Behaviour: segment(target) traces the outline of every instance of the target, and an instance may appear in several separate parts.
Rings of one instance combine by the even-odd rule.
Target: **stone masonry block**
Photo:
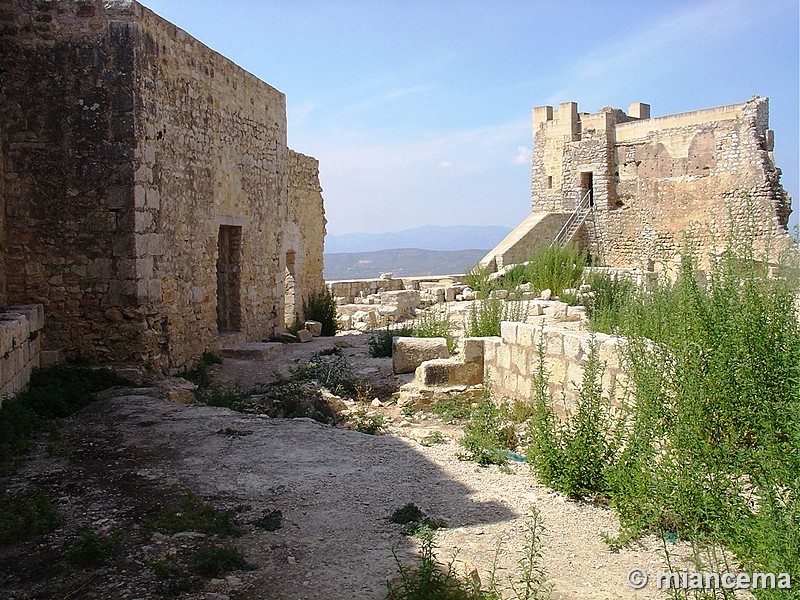
[[[456,383],[456,372],[458,365],[458,361],[450,358],[444,359],[434,359],[423,362],[415,371],[415,380],[426,386],[441,386],[452,385]]]
[[[321,336],[322,330],[322,323],[318,321],[308,320],[304,323],[305,329],[309,331],[315,337]]]
[[[578,335],[570,334],[566,334],[563,341],[564,347],[564,354],[568,360],[579,361],[583,359],[584,355],[582,341]]]
[[[553,356],[560,356],[564,354],[563,333],[559,331],[547,330],[545,331],[546,349],[546,354]]]
[[[414,372],[417,367],[427,360],[450,357],[447,347],[447,342],[445,338],[428,338],[394,337],[392,346],[393,362],[393,371],[397,374]]]
[[[507,322],[503,321],[505,322],[501,322],[501,336],[504,342],[512,345],[517,343],[517,328],[518,324],[513,322]]]
[[[528,324],[519,324],[517,328],[517,343],[522,346],[528,348],[534,346],[534,334],[535,326]]]
[[[44,314],[44,306],[41,304],[28,304],[26,305],[14,305],[10,310],[24,314],[29,322],[29,327],[31,331],[38,331],[44,328],[45,317]]]
[[[486,346],[492,343],[490,341],[497,338],[476,337],[474,338],[465,338],[462,355],[464,362],[471,363],[478,363],[483,364],[486,352]]]

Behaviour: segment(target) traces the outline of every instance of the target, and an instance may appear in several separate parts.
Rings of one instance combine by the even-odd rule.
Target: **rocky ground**
[[[476,571],[485,578],[501,542],[498,576],[513,579],[525,538],[525,521],[534,505],[541,514],[542,563],[557,599],[646,598],[659,596],[653,585],[636,592],[626,582],[627,571],[638,566],[652,573],[663,569],[659,542],[649,539],[614,554],[601,538],[601,533],[615,534],[618,525],[611,508],[569,501],[536,482],[525,464],[512,462],[508,468],[484,467],[458,459],[460,427],[425,414],[410,422],[391,401],[391,394],[404,380],[391,374],[391,360],[369,358],[366,335],[347,335],[284,346],[271,359],[229,359],[212,368],[212,379],[221,385],[250,389],[286,375],[318,351],[338,346],[370,388],[362,403],[386,416],[388,426],[382,435],[370,435],[300,419],[275,419],[202,405],[183,405],[164,401],[161,387],[119,388],[103,394],[101,399],[62,423],[57,442],[44,435],[21,470],[2,482],[11,494],[37,487],[53,499],[64,521],[51,534],[0,549],[0,586],[6,599],[151,599],[178,587],[179,573],[159,571],[158,565],[181,565],[203,546],[225,544],[239,549],[252,568],[192,582],[193,588],[174,597],[225,600],[271,599],[374,600],[386,597],[387,581],[397,575],[397,564],[416,561],[417,542],[389,519],[394,510],[411,501],[448,526],[436,532],[439,559],[455,557],[458,570]],[[164,506],[178,502],[189,491],[221,509],[231,510],[243,532],[240,536],[221,539],[190,532],[173,534],[148,531],[147,525]],[[83,528],[115,540],[103,565],[79,568],[63,556]],[[282,527],[271,532],[253,524],[265,511],[282,512]],[[433,431],[439,431],[446,442],[426,447],[420,442]],[[687,551],[675,545],[671,552],[678,557]],[[382,407],[372,407],[373,397],[382,399]]]

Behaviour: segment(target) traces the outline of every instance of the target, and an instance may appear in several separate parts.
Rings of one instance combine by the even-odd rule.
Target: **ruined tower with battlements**
[[[723,243],[730,226],[743,227],[754,222],[757,242],[762,247],[769,242],[777,249],[788,240],[787,227],[792,202],[780,184],[780,173],[773,156],[774,135],[768,127],[768,99],[756,97],[744,103],[661,117],[651,117],[649,104],[633,103],[626,112],[607,107],[593,114],[579,112],[576,102],[533,108],[532,214],[481,261],[499,267],[525,260],[536,247],[575,239],[608,266],[649,268],[668,265],[681,251],[689,231],[702,254]]]

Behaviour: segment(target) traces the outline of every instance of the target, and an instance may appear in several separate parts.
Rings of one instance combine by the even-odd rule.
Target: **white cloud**
[[[612,95],[616,89],[650,76],[662,78],[664,74],[660,67],[668,65],[679,71],[683,60],[696,60],[697,56],[687,49],[697,46],[705,46],[714,38],[728,37],[746,30],[750,22],[747,13],[751,8],[746,0],[712,0],[707,2],[693,3],[684,9],[675,11],[643,28],[617,38],[612,42],[593,47],[575,60],[570,67],[564,71],[563,88],[550,95],[545,103],[550,104],[581,98],[582,103],[600,102]]]
[[[381,105],[392,102],[399,99],[418,94],[431,90],[434,87],[430,85],[418,85],[414,86],[394,89],[369,98],[361,102],[349,105],[342,110],[342,114],[348,114],[359,113],[371,110]]]
[[[530,122],[525,118],[493,126],[425,134],[399,132],[403,137],[383,138],[384,131],[334,129],[317,132],[292,143],[320,160],[320,173],[329,231],[389,230],[435,222],[461,222],[466,221],[513,225],[518,216],[512,209],[498,212],[496,202],[501,200],[525,213],[529,205],[529,176],[524,174],[517,180],[513,171],[521,172],[509,159],[530,136]],[[497,182],[498,171],[502,173],[503,181]]]
[[[524,146],[518,146],[517,151],[518,149],[517,155],[512,159],[515,164],[520,164],[527,165],[531,164],[532,158],[532,149],[528,147]]]

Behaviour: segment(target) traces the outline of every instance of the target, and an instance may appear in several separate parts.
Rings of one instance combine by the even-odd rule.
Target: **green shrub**
[[[395,510],[390,517],[390,522],[407,526],[405,531],[407,535],[414,535],[424,527],[433,530],[446,527],[446,522],[441,519],[433,519],[428,516],[415,503],[408,503],[401,507]]]
[[[214,546],[199,549],[192,558],[191,564],[192,570],[202,577],[209,578],[215,578],[232,571],[243,570],[252,570],[256,568],[245,560],[243,555],[237,549],[229,547],[219,547]]]
[[[382,415],[376,414],[369,414],[365,408],[360,408],[347,414],[347,420],[352,430],[362,433],[372,435],[376,434],[385,427],[385,419]]]
[[[500,336],[500,325],[502,321],[521,322],[526,322],[529,310],[528,302],[519,301],[510,301],[491,297],[472,303],[466,329],[466,337]]]
[[[555,296],[560,295],[565,288],[571,288],[578,284],[581,279],[583,268],[586,263],[586,255],[573,243],[562,247],[557,245],[540,248],[524,263],[515,265],[506,273],[504,285],[505,289],[513,289],[521,284],[528,283],[538,290],[550,289]]]
[[[397,583],[389,582],[387,600],[502,600],[506,598],[517,600],[548,600],[551,596],[552,586],[542,565],[541,521],[538,509],[532,506],[531,515],[525,522],[525,540],[516,569],[501,580],[498,563],[503,551],[503,539],[498,541],[491,569],[484,577],[485,585],[475,571],[467,576],[459,574],[454,567],[457,551],[446,565],[437,560],[433,528],[422,525],[415,534],[420,541],[420,558],[414,567],[405,566],[395,557],[399,570],[399,579]],[[508,588],[513,592],[513,596],[507,594]]]
[[[413,334],[413,329],[409,327],[387,327],[372,333],[368,342],[370,355],[375,358],[383,358],[392,356],[392,346],[394,337],[411,337]]]
[[[454,568],[453,561],[444,566],[436,560],[435,551],[436,547],[433,538],[433,531],[427,527],[421,527],[416,534],[421,542],[421,554],[418,565],[414,568],[405,567],[395,555],[401,581],[397,584],[388,583],[388,591],[387,600],[499,600],[499,596],[487,596],[480,589],[480,585],[472,580],[458,575]]]
[[[282,527],[282,511],[278,510],[274,510],[264,509],[262,512],[262,516],[253,521],[253,525],[261,529],[265,529],[267,531],[276,531]]]
[[[423,437],[420,441],[421,445],[428,447],[433,446],[439,444],[443,444],[447,442],[447,440],[440,431],[435,431]]]
[[[800,578],[800,559],[796,549],[800,534],[800,450],[800,328],[795,300],[798,288],[793,278],[770,278],[764,265],[753,253],[752,237],[744,236],[741,242],[732,243],[710,266],[705,284],[699,283],[696,259],[691,251],[685,251],[676,282],[659,281],[648,290],[635,290],[621,305],[622,316],[615,328],[628,338],[624,359],[631,386],[632,401],[626,409],[622,448],[613,468],[607,470],[604,479],[628,540],[644,532],[696,539],[732,550],[746,570],[784,572]],[[769,592],[757,592],[757,597],[770,597]]]
[[[432,412],[446,421],[451,421],[459,419],[467,419],[471,415],[473,407],[472,408],[473,401],[468,396],[462,395],[450,395],[440,399],[433,404],[431,408]]]
[[[13,462],[21,455],[28,451],[31,439],[45,429],[51,420],[66,417],[82,409],[94,400],[95,393],[113,386],[129,383],[107,370],[84,368],[72,365],[58,365],[47,369],[35,370],[32,375],[28,389],[14,398],[3,401],[0,411],[0,474],[9,472],[13,467]]]
[[[237,522],[233,511],[225,510],[219,510],[196,494],[189,491],[184,497],[175,504],[163,507],[155,517],[145,520],[144,525],[144,531],[157,531],[168,534],[190,531],[221,536],[236,536],[241,534],[241,530]]]
[[[454,332],[454,325],[450,317],[448,309],[437,305],[422,312],[418,315],[413,322],[412,329],[412,336],[420,338],[433,338],[440,337],[446,339],[449,352],[453,352],[456,347],[456,338]]]
[[[586,279],[591,288],[591,294],[584,302],[592,330],[609,334],[617,332],[625,321],[626,309],[636,289],[634,282],[629,278],[622,276],[603,273],[593,273]]]
[[[193,368],[184,372],[181,376],[186,379],[196,384],[201,391],[211,386],[211,382],[209,367],[212,365],[221,364],[223,359],[217,354],[210,352],[204,352]]]
[[[582,498],[588,496],[607,496],[610,491],[609,472],[617,457],[620,441],[614,434],[619,425],[612,413],[610,402],[602,393],[601,382],[603,371],[593,338],[585,365],[582,384],[574,413],[568,413],[565,419],[559,419],[555,413],[547,386],[547,375],[544,369],[544,335],[539,335],[537,372],[534,378],[535,400],[529,431],[530,443],[527,454],[528,461],[541,482],[573,498]]]
[[[0,489],[0,546],[32,538],[49,532],[56,528],[62,521],[50,499],[44,492],[37,490],[16,494],[12,494]]]
[[[241,411],[249,394],[238,389],[225,389],[217,385],[213,385],[202,394],[200,399],[210,406],[223,407],[237,411]]]
[[[471,411],[470,417],[464,426],[465,434],[459,442],[467,452],[465,458],[483,465],[495,464],[502,465],[506,463],[508,452],[516,449],[518,441],[513,425],[510,421],[506,405],[497,405],[488,396],[479,400],[476,407]]]
[[[493,274],[493,269],[488,265],[483,265],[477,264],[470,271],[466,273],[465,283],[473,290],[480,293],[481,297],[488,297],[488,294],[495,289],[497,285],[496,281],[489,281],[489,275]]]
[[[335,335],[338,329],[337,310],[335,299],[328,289],[323,292],[313,293],[303,302],[303,313],[306,320],[312,320],[320,322],[322,326],[321,336],[331,336]]]
[[[79,532],[78,536],[66,553],[67,560],[74,565],[85,568],[100,566],[106,562],[118,541],[112,537],[101,536],[89,530],[85,529]]]
[[[309,359],[308,363],[294,370],[291,377],[294,381],[314,381],[335,395],[342,396],[359,392],[361,383],[355,375],[352,367],[340,348],[334,348],[314,353]]]

